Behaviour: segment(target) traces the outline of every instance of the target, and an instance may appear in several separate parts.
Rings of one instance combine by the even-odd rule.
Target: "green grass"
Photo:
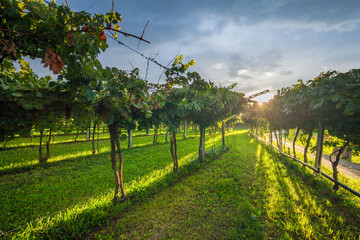
[[[33,136],[32,141],[31,142],[31,138],[27,137],[17,137],[11,140],[6,144],[6,148],[12,149],[13,148],[19,148],[30,147],[39,146],[39,139],[40,139],[39,135]],[[59,135],[55,134],[55,138],[51,137],[51,144],[55,144],[64,143],[74,142],[76,135]],[[109,133],[100,133],[99,135],[99,139],[109,139],[110,137]],[[80,134],[79,132],[79,135],[76,140],[79,141],[86,141],[86,134]],[[44,133],[46,134],[43,137],[43,143],[45,146],[45,142],[49,139],[48,133]],[[97,133],[95,136],[95,141],[97,138]],[[92,135],[91,133],[91,137],[92,139]],[[2,146],[3,148],[3,144],[2,142]]]
[[[269,231],[269,237],[291,239],[358,239],[360,232],[359,226],[360,206],[359,199],[342,190],[335,193],[331,190],[332,184],[322,177],[314,175],[311,171],[307,170],[301,169],[300,165],[285,157],[280,156],[270,151],[263,150],[259,152],[262,160],[259,164],[259,175],[263,175],[262,180],[263,182],[261,191],[266,193],[267,199],[263,203],[266,210],[266,221]],[[275,158],[279,161],[270,161]]]
[[[341,172],[338,172],[338,181],[345,184],[346,185],[358,192],[360,192],[360,179],[357,179],[351,178],[342,174]],[[332,168],[329,168],[322,164],[321,169],[321,171],[328,175],[332,177],[333,176],[333,172]],[[296,156],[298,160],[304,161],[303,151],[296,150]],[[312,166],[316,165],[315,164],[315,159],[309,156],[309,152],[308,154],[308,164]],[[344,194],[350,194],[351,197],[353,195],[347,192],[347,191],[340,187],[340,192]],[[291,148],[290,153],[291,157],[293,155],[292,150],[292,146]],[[273,144],[275,144],[276,145],[277,144],[273,142]],[[312,170],[308,170],[311,172],[312,172]],[[288,144],[287,142],[287,146],[289,146]]]
[[[91,151],[83,149],[91,149],[91,144],[79,143],[62,145],[57,158],[54,149],[54,156],[48,167],[38,166],[30,170],[16,174],[6,174],[1,177],[0,186],[0,219],[6,219],[6,221],[0,221],[0,229],[4,232],[68,207],[69,209],[53,216],[28,226],[20,231],[18,237],[38,236],[42,233],[59,235],[63,231],[67,231],[68,235],[73,237],[82,235],[92,226],[96,226],[106,220],[109,211],[115,207],[111,204],[114,185],[113,175],[110,162],[109,142],[102,142],[102,149],[100,154],[92,156]],[[131,197],[132,201],[142,201],[143,199],[172,182],[172,162],[168,143],[160,143],[154,147],[152,143],[152,136],[134,138],[134,148],[128,149],[124,148],[124,180],[126,193]],[[197,156],[199,138],[189,137],[185,140],[178,135],[178,152],[180,167],[190,166],[190,172],[192,163]],[[221,143],[221,135],[213,137],[207,136],[207,149],[218,148]],[[129,203],[125,203],[114,209],[119,211]],[[78,205],[74,205],[83,201],[88,201]],[[185,169],[181,172],[189,171]]]
[[[6,147],[8,149],[20,148],[29,147],[34,147],[39,146],[40,133],[36,132],[32,132],[33,136],[32,139],[29,137],[22,137],[18,136],[11,140],[7,142]],[[65,135],[63,133],[59,134],[55,133],[55,137],[51,137],[51,144],[70,143],[74,142],[75,138],[77,142],[86,141],[86,133],[79,133],[76,139],[76,131],[71,134]],[[99,134],[97,132],[95,135],[95,142],[97,138],[102,139],[109,139],[110,135],[106,128],[104,133],[101,127]],[[141,131],[135,130],[137,131],[133,131],[133,136],[146,136],[146,131]],[[50,132],[46,131],[45,130],[43,138],[43,143],[45,146],[45,142],[49,139],[48,133]],[[158,134],[166,134],[166,128],[162,128],[161,131],[158,128]],[[149,135],[153,135],[155,130],[150,128]],[[189,129],[188,132],[190,135],[194,135],[193,131]],[[92,129],[90,137],[92,140]],[[0,148],[4,146],[3,141]]]
[[[180,174],[172,174],[172,163],[168,144],[151,145],[152,137],[137,137],[133,140],[142,146],[124,150],[124,176],[125,188],[128,198],[125,202],[113,204],[111,200],[113,196],[113,174],[110,167],[109,151],[105,151],[96,156],[86,155],[57,161],[56,165],[50,165],[47,169],[40,166],[25,172],[3,175],[0,181],[0,229],[4,232],[20,225],[51,213],[56,213],[10,234],[4,238],[23,239],[76,239],[80,238],[111,239],[299,239],[358,239],[360,232],[360,200],[341,189],[337,192],[332,191],[332,183],[306,169],[292,160],[281,156],[271,149],[250,138],[244,130],[228,134],[226,143],[232,147],[220,156],[221,135],[206,136],[208,153],[206,161],[197,161],[198,138],[179,139]],[[348,184],[360,186],[360,181],[349,181]],[[59,213],[55,212],[65,208],[69,208]]]
[[[263,239],[265,235],[265,230],[261,223],[261,210],[254,206],[257,199],[256,189],[258,185],[254,174],[256,167],[256,150],[258,145],[251,142],[244,132],[226,137],[229,145],[233,148],[219,158],[211,162],[194,174],[184,179],[180,182],[149,199],[143,204],[136,205],[129,210],[113,220],[108,226],[91,234],[88,238],[103,239],[230,239]]]
[[[264,239],[358,239],[360,232],[360,199],[341,190],[335,193],[331,190],[332,184],[326,180],[305,169],[293,161],[278,154],[272,149],[257,143],[243,132],[238,135],[227,137],[232,146],[231,150],[202,168],[195,174],[186,178],[172,187],[168,188],[142,204],[134,205],[126,212],[116,217],[106,226],[88,235],[88,239]]]
[[[38,147],[33,147],[25,146],[27,147],[8,149],[0,152],[0,176],[5,174],[22,172],[39,167],[39,162],[38,160],[39,156]],[[63,144],[58,144],[59,142],[50,145],[50,157],[48,161],[48,165],[55,165],[64,160],[67,161],[91,155],[92,151],[92,147],[91,142],[74,142]],[[146,136],[145,132],[135,132],[133,142],[133,147],[137,147],[152,144],[153,136]],[[102,153],[110,152],[110,147],[109,140],[99,140],[99,152]],[[166,136],[163,134],[158,136],[158,143],[163,144]],[[123,140],[121,143],[122,148],[127,148],[127,140]],[[195,132],[189,131],[186,137],[195,137]],[[61,136],[65,142],[73,136]],[[182,133],[179,133],[177,138],[182,139]],[[45,154],[45,143],[43,146],[43,154]],[[95,141],[95,148],[97,145],[97,141]],[[25,139],[24,142],[26,142],[30,139]],[[19,142],[17,143],[20,145],[23,143]]]

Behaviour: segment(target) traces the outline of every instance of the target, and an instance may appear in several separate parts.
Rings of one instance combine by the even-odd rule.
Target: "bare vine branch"
[[[142,38],[143,38],[145,31],[148,25],[150,20],[148,20],[146,25],[143,30],[141,37]],[[140,41],[140,39],[138,43],[137,49],[139,49]]]
[[[33,20],[37,20],[34,15],[29,5],[28,4],[27,0],[24,0],[25,3],[27,7],[31,13],[32,17],[35,19]]]

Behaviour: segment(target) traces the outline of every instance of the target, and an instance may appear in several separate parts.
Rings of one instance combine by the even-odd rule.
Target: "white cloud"
[[[222,69],[224,65],[224,63],[217,63],[213,66],[217,69]]]
[[[268,78],[272,77],[275,73],[271,72],[265,72],[265,74]]]
[[[250,71],[246,69],[240,69],[242,70],[238,70],[237,73],[239,76],[242,75],[246,74]]]

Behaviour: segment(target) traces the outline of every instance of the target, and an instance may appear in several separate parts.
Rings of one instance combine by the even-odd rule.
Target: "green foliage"
[[[43,63],[47,66],[56,74],[62,72],[68,80],[73,81],[74,79],[73,75],[79,76],[79,72],[83,78],[90,77],[95,72],[92,68],[98,65],[97,56],[101,50],[107,49],[106,38],[104,34],[104,29],[112,29],[112,24],[116,25],[122,21],[120,14],[111,12],[105,15],[98,14],[92,15],[84,11],[78,12],[71,11],[67,6],[61,5],[57,5],[53,2],[47,2],[34,0],[21,2],[9,0],[3,0],[2,5],[0,10],[2,18],[1,25],[1,50],[2,60],[6,57],[17,59],[26,56],[43,59]]]
[[[45,77],[39,78],[32,70],[27,62],[21,59],[19,61],[21,70],[17,71],[10,60],[6,59],[4,61],[5,67],[0,72],[0,141],[7,141],[15,136],[15,134],[23,134],[30,131],[33,125],[35,120],[41,113],[45,113],[55,96],[51,94],[51,90],[57,87],[55,83],[50,84],[51,77]]]
[[[324,122],[326,129],[331,136],[341,139],[341,141],[333,142],[329,145],[340,147],[342,145],[350,146],[353,150],[358,151],[357,145],[360,143],[360,121],[359,123],[360,115],[360,99],[358,93],[360,89],[360,69],[353,69],[345,73],[339,73],[335,71],[330,71],[326,73],[322,73],[316,78],[305,83],[301,80],[296,84],[289,88],[285,88],[264,106],[264,116],[269,122],[272,128],[277,129],[284,129],[299,128],[306,131],[311,131],[318,126],[319,121]]]
[[[203,80],[197,72],[188,73],[188,78],[191,83],[189,86],[183,88],[185,97],[180,106],[186,111],[187,118],[203,127],[207,127],[212,125],[219,121],[240,113],[244,108],[246,102],[243,93],[231,91],[234,86],[228,87],[217,87],[214,83]]]
[[[103,75],[104,81],[96,97],[96,103],[95,110],[103,121],[107,124],[110,124],[116,121],[127,123],[132,123],[139,118],[149,118],[152,113],[148,102],[149,102],[150,97],[147,91],[147,82],[140,78],[138,68],[128,74],[126,72],[113,68],[105,68],[103,71]]]

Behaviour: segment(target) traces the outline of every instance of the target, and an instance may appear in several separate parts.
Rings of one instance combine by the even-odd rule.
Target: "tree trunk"
[[[297,128],[295,136],[293,142],[293,148],[294,160],[296,157],[296,148],[295,150],[296,141],[300,131],[300,128]]]
[[[79,134],[79,133],[78,129],[75,137],[74,142],[76,142]]]
[[[133,140],[133,136],[132,131],[129,127],[127,130],[128,134],[128,148],[132,148]]]
[[[281,138],[282,148],[283,146],[282,152],[286,153],[286,139],[283,132],[280,133],[282,134]]]
[[[44,159],[42,155],[42,142],[43,134],[43,130],[40,130],[40,134],[39,145],[39,162],[40,164],[44,163]]]
[[[311,138],[312,140],[313,130],[315,129],[311,129],[308,136],[306,143],[306,145],[304,149],[304,162],[306,163],[308,162],[307,155],[308,150],[310,146]],[[303,168],[305,167],[304,165]]]
[[[119,178],[122,177],[117,170],[116,161],[116,149],[115,149],[117,145],[116,140],[118,140],[118,129],[119,125],[118,121],[108,125],[108,126],[110,134],[111,150],[111,163],[113,171],[115,178],[115,188],[113,201],[117,201],[119,199],[118,195],[122,180],[122,179]],[[125,196],[122,191],[122,198],[126,197]],[[122,166],[119,166],[119,170],[122,170]],[[121,160],[121,165],[122,163],[122,158]],[[119,153],[119,148],[118,151]],[[119,161],[120,163],[120,158]]]
[[[317,146],[315,160],[315,165],[314,167],[318,169],[319,172],[321,168],[322,156],[323,149],[324,133],[324,124],[321,120],[319,127],[317,138]]]
[[[278,134],[279,136],[278,135],[279,139],[279,143],[280,151],[283,151],[282,147],[283,148],[282,134],[282,130],[279,130]]]
[[[280,149],[278,137],[275,129],[274,133],[277,145],[278,148]]]
[[[158,137],[157,132],[157,128],[155,125],[154,130],[153,144],[156,145],[157,143],[157,139]]]
[[[347,147],[344,151],[341,157],[343,158],[341,159],[347,159],[345,160],[351,161],[352,155],[352,154],[351,150]]]
[[[97,153],[99,153],[99,136],[100,128],[100,124],[98,124],[97,127]]]
[[[93,150],[92,154],[95,155],[96,152],[95,147],[95,135],[96,127],[96,123],[94,123],[92,137],[92,150]]]
[[[151,129],[147,128],[146,133],[146,135],[149,135],[150,134],[150,130]]]
[[[46,149],[45,162],[49,159],[50,155],[50,144],[52,133],[51,127],[49,133],[49,138],[47,142],[46,143]]]
[[[126,198],[124,190],[123,179],[123,161],[121,149],[120,144],[119,137],[117,137],[115,141],[116,143],[118,156],[119,158],[119,175],[120,183],[121,199],[125,200],[124,199]]]
[[[178,173],[178,161],[177,150],[176,133],[174,130],[172,133],[172,137],[170,141],[170,148],[173,161],[173,169],[174,173]]]
[[[200,136],[199,153],[199,159],[201,159],[201,160],[205,158],[205,127],[200,125]]]
[[[333,152],[330,156],[330,160],[332,164],[333,172],[333,177],[337,182],[338,180],[338,174],[337,167],[339,163],[340,159],[340,158],[346,147],[347,146],[342,146],[337,150]],[[331,156],[337,152],[338,152],[336,156],[336,160],[334,161],[331,160]],[[333,187],[333,188],[336,192],[339,188],[339,186],[336,182]]]
[[[225,124],[226,123],[222,122],[221,131],[222,129],[222,146],[225,147]]]
[[[169,128],[167,128],[165,140],[165,142],[168,142],[169,138],[169,134],[170,132]]]
[[[48,142],[52,141],[51,140],[52,134],[52,129],[50,127],[49,131],[49,135]]]
[[[86,141],[89,141],[90,139],[90,128],[91,127],[87,128],[86,133]]]
[[[187,120],[184,120],[184,128],[183,137],[186,138],[187,128]]]
[[[195,125],[195,135],[197,138],[197,125]]]
[[[272,137],[272,132],[270,129],[269,134],[269,138],[271,146],[273,144]]]
[[[30,132],[31,143],[33,143],[33,137],[31,133]]]

